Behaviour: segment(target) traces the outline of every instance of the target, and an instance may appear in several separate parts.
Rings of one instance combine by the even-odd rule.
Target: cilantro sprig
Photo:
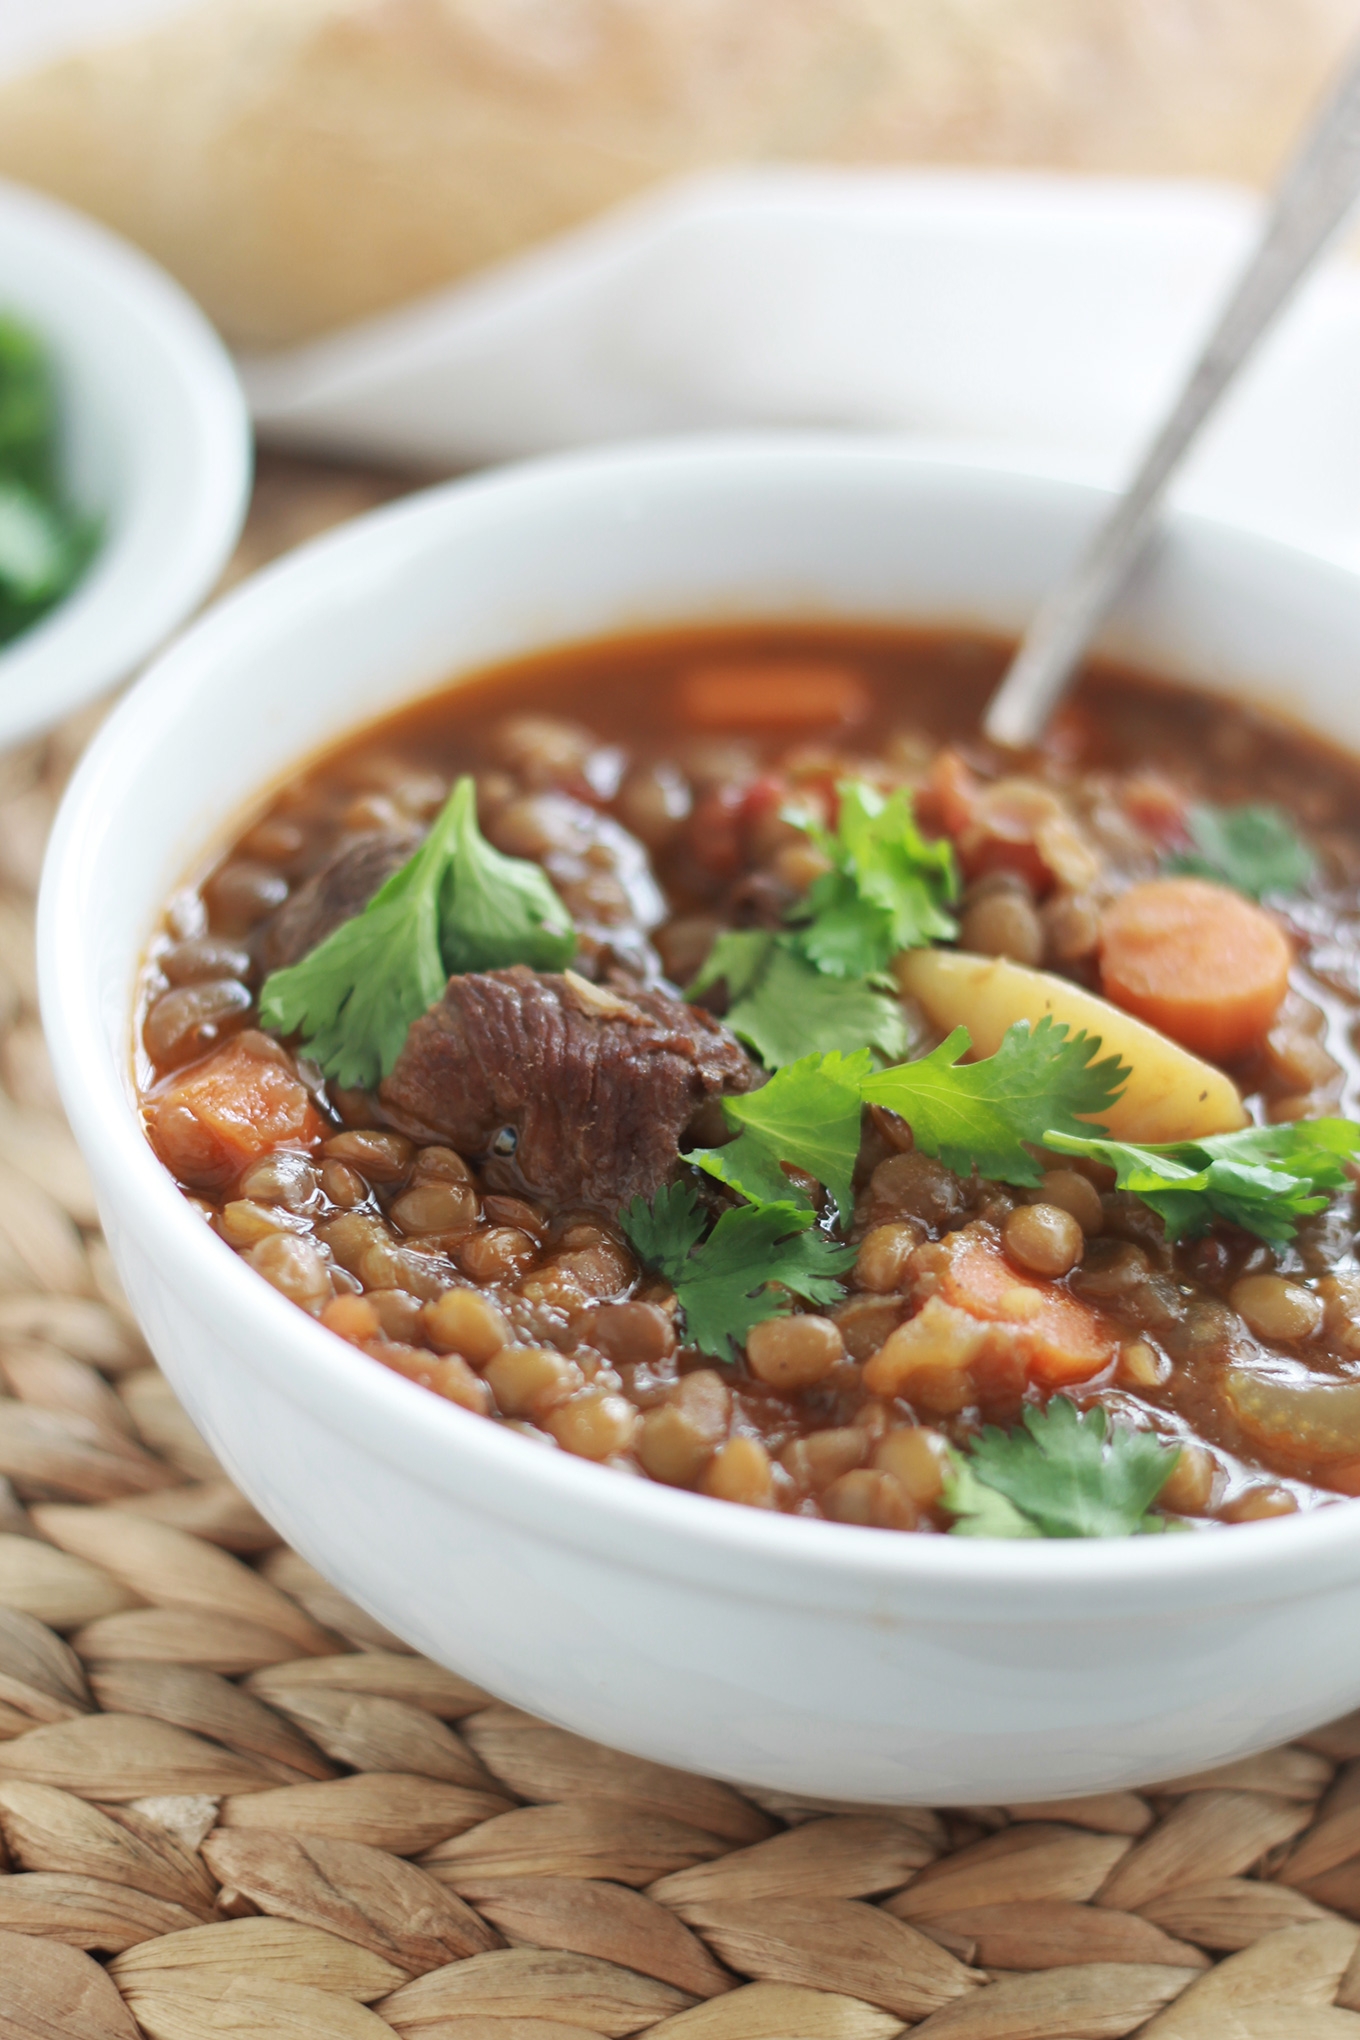
[[[724,1146],[693,1151],[684,1157],[753,1202],[791,1202],[805,1206],[808,1200],[784,1172],[782,1163],[802,1170],[826,1186],[834,1198],[842,1223],[849,1220],[853,1203],[852,1177],[860,1143],[863,1083],[873,1072],[873,1060],[867,1049],[848,1057],[835,1052],[807,1057],[778,1071],[767,1084],[754,1092],[722,1100],[724,1116],[738,1137]]]
[[[1279,1248],[1293,1239],[1298,1220],[1325,1207],[1332,1194],[1347,1184],[1345,1162],[1360,1156],[1360,1125],[1336,1117],[1242,1130],[1197,1141],[1141,1146],[1054,1129],[1045,1136],[1045,1144],[1060,1152],[1086,1156],[1114,1167],[1118,1187],[1132,1192],[1161,1216],[1169,1239],[1199,1237],[1219,1218],[1235,1224]]]
[[[814,1230],[812,1210],[784,1201],[736,1207],[721,1214],[707,1239],[701,1239],[707,1218],[690,1184],[680,1183],[661,1188],[650,1204],[638,1197],[620,1215],[622,1228],[643,1263],[670,1281],[685,1319],[685,1339],[708,1355],[727,1362],[755,1325],[791,1310],[791,1293],[813,1304],[830,1305],[840,1300],[840,1278],[854,1262],[855,1249],[838,1247]]]
[[[440,997],[449,974],[524,962],[538,969],[562,968],[575,952],[575,937],[569,916],[540,866],[504,856],[486,842],[477,826],[474,781],[463,776],[414,857],[389,878],[360,913],[346,921],[298,963],[268,976],[260,994],[260,1024],[282,1035],[300,1034],[324,1073],[344,1088],[372,1088],[393,1069],[412,1023]]]
[[[1176,1464],[1180,1452],[1146,1430],[1108,1422],[1104,1407],[1079,1412],[1067,1397],[1053,1397],[1045,1409],[1026,1408],[1021,1426],[1008,1433],[990,1425],[971,1441],[966,1453],[953,1452],[943,1495],[944,1507],[957,1518],[951,1527],[954,1535],[1017,1538],[1106,1538],[1159,1530],[1164,1523],[1148,1513]]]
[[[805,828],[831,865],[789,917],[800,929],[798,940],[801,952],[823,973],[842,978],[872,978],[887,971],[895,953],[956,937],[959,927],[945,907],[959,896],[959,875],[949,840],[928,841],[918,832],[908,795],[900,789],[887,798],[864,781],[844,781],[838,788],[838,816],[835,831],[801,822],[795,810],[785,817]]]
[[[740,930],[721,933],[700,973],[687,989],[686,997],[693,1000],[714,984],[725,979],[730,999],[724,1022],[772,1070],[811,1054],[868,1047],[890,1060],[905,1053],[909,1038],[900,1000],[886,987],[867,979],[851,980],[824,975],[802,952],[794,935]]]
[[[729,999],[726,1024],[773,1069],[815,1053],[871,1048],[890,1061],[906,1052],[907,1036],[903,1014],[887,971],[897,952],[957,935],[956,923],[945,909],[958,895],[959,879],[951,845],[926,840],[917,829],[908,796],[901,790],[887,797],[864,781],[850,780],[839,784],[837,828],[831,832],[790,809],[784,818],[804,829],[823,852],[831,867],[790,911],[782,931],[729,931],[721,936],[686,994],[691,1000],[719,981],[726,981]]]
[[[889,1108],[910,1123],[915,1146],[965,1176],[975,1167],[980,1175],[1022,1186],[1039,1185],[1043,1170],[1028,1147],[1047,1145],[1054,1130],[1076,1135],[1103,1130],[1088,1123],[1114,1103],[1131,1071],[1113,1054],[1098,1061],[1101,1040],[1082,1031],[1076,1035],[1046,1014],[1033,1029],[1025,1020],[1011,1025],[993,1056],[967,1065],[959,1060],[972,1044],[967,1028],[958,1027],[929,1056],[869,1075],[860,1088],[864,1102]]]
[[[1259,900],[1267,894],[1295,892],[1306,886],[1316,872],[1316,860],[1283,811],[1272,804],[1254,804],[1220,807],[1205,803],[1191,806],[1186,817],[1193,850],[1175,853],[1166,860],[1170,871],[1216,880]]]

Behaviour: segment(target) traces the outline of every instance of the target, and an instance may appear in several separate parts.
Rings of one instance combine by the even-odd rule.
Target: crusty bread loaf
[[[981,162],[1267,176],[1360,14],[1360,0],[200,0],[188,13],[124,45],[72,57],[0,88],[0,171],[48,189],[105,219],[150,250],[186,283],[235,342],[266,347],[325,330],[435,287],[551,235],[670,174],[704,165],[745,161]]]

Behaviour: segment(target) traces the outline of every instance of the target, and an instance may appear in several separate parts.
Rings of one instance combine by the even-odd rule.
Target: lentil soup
[[[1008,650],[971,635],[805,626],[699,630],[578,647],[480,675],[364,731],[298,772],[205,874],[171,899],[142,973],[136,1073],[150,1140],[209,1226],[284,1296],[380,1364],[545,1446],[724,1500],[899,1531],[1068,1536],[1221,1525],[1323,1505],[1360,1490],[1360,1285],[1354,1200],[1360,984],[1360,766],[1265,715],[1115,667],[1095,667],[1038,752],[1003,758],[974,735]]]

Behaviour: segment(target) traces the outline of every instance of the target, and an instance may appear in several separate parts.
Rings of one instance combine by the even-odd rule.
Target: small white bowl
[[[102,542],[79,583],[47,616],[0,650],[0,747],[33,736],[128,677],[194,609],[213,585],[233,548],[244,518],[251,477],[251,434],[244,399],[226,350],[197,306],[154,263],[95,223],[36,193],[0,182],[0,316],[12,315],[33,328],[51,352],[58,384],[66,480],[76,504],[102,521]]]
[[[858,440],[753,439],[663,445],[552,460],[431,491],[323,537],[227,598],[157,663],[99,733],[57,819],[39,909],[43,1015],[65,1103],[93,1172],[114,1257],[156,1356],[230,1473],[303,1555],[415,1646],[523,1706],[606,1742],[675,1764],[780,1788],[877,1801],[1014,1802],[1150,1782],[1276,1743],[1360,1700],[1360,1507],[1182,1537],[1020,1544],[901,1535],[749,1511],[598,1468],[464,1413],[375,1364],[287,1304],[203,1225],[145,1143],[130,1080],[130,1010],[138,961],[166,895],[301,757],[362,723],[490,662],[630,627],[757,617],[927,620],[1014,629],[1071,557],[1105,499],[1078,485]],[[1176,517],[1110,641],[1118,650],[1231,692],[1276,701],[1360,749],[1360,577],[1226,527]]]

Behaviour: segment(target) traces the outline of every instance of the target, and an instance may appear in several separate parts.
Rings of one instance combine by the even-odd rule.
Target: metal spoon
[[[1205,421],[1360,195],[1360,53],[1357,49],[1277,185],[1263,232],[1196,364],[1125,491],[1071,573],[1041,605],[983,718],[984,733],[996,743],[1019,748],[1035,742],[1099,625],[1115,601],[1150,536],[1167,486]]]

